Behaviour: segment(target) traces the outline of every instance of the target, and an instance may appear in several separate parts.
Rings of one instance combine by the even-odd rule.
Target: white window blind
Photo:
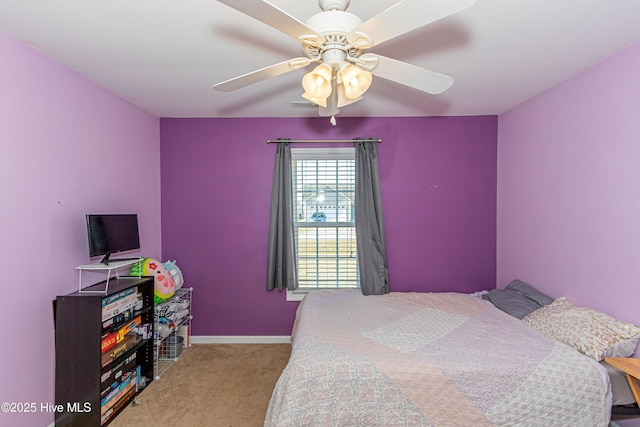
[[[355,224],[355,150],[351,148],[293,148],[292,153],[294,216],[298,272],[298,289],[331,288],[359,288]]]

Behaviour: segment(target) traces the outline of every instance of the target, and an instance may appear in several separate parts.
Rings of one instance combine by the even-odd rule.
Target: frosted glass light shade
[[[336,91],[338,96],[337,99],[337,107],[340,108],[347,106],[356,102],[362,99],[362,97],[352,98],[348,98],[345,94],[345,89],[343,84],[339,84],[341,85],[338,85]]]
[[[320,64],[312,71],[306,74],[305,75],[302,80],[302,85],[305,91],[304,97],[308,99],[307,96],[315,99],[324,99],[326,105],[326,99],[331,93],[331,89],[332,69],[328,66],[324,64]]]
[[[350,99],[356,99],[361,97],[371,85],[372,81],[372,74],[368,71],[348,63],[343,63],[340,69],[340,76],[345,92],[345,96]]]

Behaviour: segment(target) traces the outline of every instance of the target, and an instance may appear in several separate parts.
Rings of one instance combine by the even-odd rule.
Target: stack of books
[[[102,299],[102,323],[103,331],[101,343],[102,363],[103,372],[101,378],[101,424],[105,424],[109,420],[138,392],[141,374],[135,351],[123,358],[120,357],[136,346],[140,339],[137,333],[142,326],[142,316],[135,313],[139,303],[137,288],[133,287]]]
[[[137,288],[133,287],[123,291],[102,299],[102,325],[103,329],[108,328],[125,320],[131,317],[138,302],[138,297]]]
[[[125,373],[102,393],[101,404],[101,425],[107,421],[125,405],[138,390],[138,383],[140,376],[140,365]]]

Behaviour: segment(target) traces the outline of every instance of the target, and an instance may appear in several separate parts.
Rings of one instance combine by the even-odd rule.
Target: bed
[[[265,420],[265,427],[348,426],[608,426],[612,397],[607,373],[601,365],[570,347],[540,332],[477,296],[458,293],[392,293],[381,296],[363,296],[359,290],[328,290],[309,293],[299,306],[292,337],[292,354],[274,389]]]

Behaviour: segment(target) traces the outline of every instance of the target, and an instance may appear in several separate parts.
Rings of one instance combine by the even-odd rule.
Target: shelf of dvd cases
[[[76,292],[57,297],[54,303],[56,369],[55,388],[55,401],[64,411],[56,413],[56,426],[106,426],[120,413],[153,378],[154,283],[153,278],[112,277],[107,293]],[[101,282],[89,288],[104,289],[105,283]]]
[[[186,288],[182,287],[171,298],[166,301],[156,305],[154,309],[154,319],[155,323],[154,332],[154,379],[159,379],[164,372],[176,362],[184,350],[188,349],[191,345],[191,326],[192,316],[191,312],[192,294],[192,288]]]

